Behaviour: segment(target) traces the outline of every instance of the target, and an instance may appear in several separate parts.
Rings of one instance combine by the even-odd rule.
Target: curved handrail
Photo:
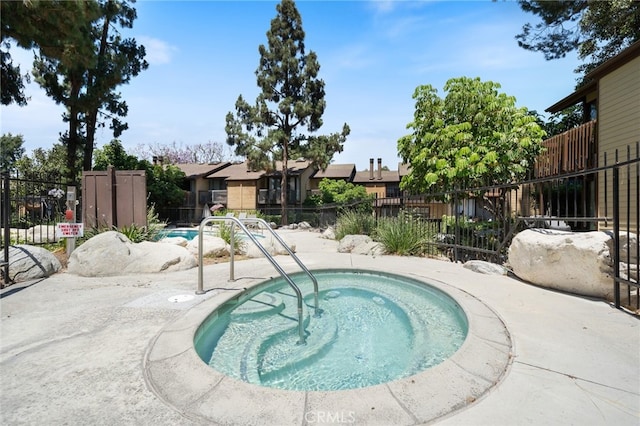
[[[297,301],[299,339],[298,344],[304,344],[306,340],[304,329],[303,316],[303,301],[302,294],[299,288],[291,279],[282,268],[268,252],[249,231],[239,219],[229,216],[215,216],[203,219],[199,226],[198,239],[198,287],[196,294],[200,295],[206,293],[203,289],[203,230],[204,226],[211,222],[218,221],[220,222],[229,220],[239,225],[240,229],[244,231],[251,240],[265,256],[269,261],[296,293]],[[231,252],[235,251],[233,233],[232,231],[231,246]],[[232,230],[234,225],[232,224]]]
[[[274,232],[270,225],[263,219],[259,218],[243,218],[238,220],[244,223],[247,222],[253,222],[262,224],[278,241],[282,246],[301,268],[310,278],[312,280],[314,289],[314,316],[317,317],[321,314],[320,313],[318,302],[318,283],[316,278],[300,260],[289,247],[276,232]]]

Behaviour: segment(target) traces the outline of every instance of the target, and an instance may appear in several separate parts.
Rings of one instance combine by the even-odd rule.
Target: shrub
[[[421,255],[427,252],[428,246],[428,242],[433,239],[434,231],[424,222],[409,213],[402,211],[397,217],[379,218],[374,234],[374,239],[382,244],[386,252],[391,254],[406,255]]]
[[[345,211],[338,216],[335,233],[337,241],[341,239],[346,235],[371,235],[375,227],[375,218],[369,213],[363,213],[355,211]]]
[[[222,222],[219,226],[218,231],[219,235],[218,236],[224,240],[227,244],[231,244],[231,223]],[[242,231],[236,227],[234,230],[234,242],[235,252],[239,252],[243,249],[246,243],[241,237],[240,235]]]

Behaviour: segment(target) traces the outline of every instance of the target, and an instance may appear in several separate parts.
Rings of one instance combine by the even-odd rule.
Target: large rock
[[[611,300],[613,296],[612,261],[610,249],[611,237],[604,232],[593,232],[575,233],[542,229],[524,230],[515,236],[509,248],[509,263],[515,275],[522,279],[541,286],[593,297],[603,298]]]
[[[229,255],[230,249],[225,240],[219,237],[204,234],[202,237],[203,241],[203,256],[221,257],[224,256]],[[191,253],[197,258],[199,254],[199,238],[193,238],[186,246],[190,253]]]
[[[369,255],[376,255],[384,253],[384,249],[379,243],[375,242],[367,235],[345,235],[340,241],[338,247],[338,252],[343,253],[349,253]]]
[[[59,271],[62,267],[57,258],[49,251],[41,247],[26,245],[9,246],[9,278],[13,281],[19,282],[35,279],[45,278]]]
[[[507,275],[508,273],[507,269],[504,266],[489,262],[480,260],[471,260],[464,263],[463,266],[465,268],[478,273],[489,275]]]
[[[273,256],[278,255],[287,255],[288,253],[284,247],[269,233],[265,233],[264,238],[260,237],[255,238],[269,254]],[[251,240],[247,239],[242,246],[241,250],[243,254],[250,258],[257,258],[265,256],[260,250]],[[296,253],[296,244],[291,243],[281,236],[280,237],[291,250],[292,252]]]
[[[26,237],[28,242],[37,244],[42,243],[47,243],[59,241],[56,237],[56,227],[53,225],[37,225],[32,227],[27,230]]]
[[[68,273],[84,276],[114,276],[141,273],[151,273],[189,269],[198,265],[195,258],[186,248],[176,245],[151,242],[133,243],[124,235],[115,231],[109,231],[97,235],[84,243],[72,252],[68,265]]]

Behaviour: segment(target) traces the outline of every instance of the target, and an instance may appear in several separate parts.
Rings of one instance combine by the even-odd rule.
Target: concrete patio
[[[487,368],[502,365],[498,371],[486,372],[441,369],[444,374],[423,376],[424,399],[407,403],[398,384],[382,385],[391,398],[381,397],[379,393],[324,392],[292,393],[236,383],[223,394],[214,391],[230,384],[230,379],[218,378],[204,387],[208,378],[180,368],[190,365],[167,362],[165,369],[160,362],[179,355],[192,356],[180,346],[191,337],[190,330],[209,306],[237,294],[238,290],[278,274],[264,258],[235,262],[235,282],[228,282],[229,264],[223,263],[204,267],[206,295],[196,297],[197,269],[173,273],[102,278],[84,278],[62,272],[42,281],[10,286],[1,292],[0,365],[0,423],[4,425],[37,424],[128,424],[171,425],[212,424],[293,424],[340,423],[393,425],[433,423],[451,425],[582,424],[640,425],[640,323],[637,318],[612,308],[607,302],[542,289],[509,277],[481,275],[447,261],[391,256],[366,256],[337,253],[337,242],[319,238],[319,234],[305,231],[280,231],[286,239],[296,243],[298,256],[310,269],[339,268],[369,269],[401,274],[431,282],[488,309],[478,308],[475,317],[497,318],[495,331],[505,325],[509,343],[491,342],[498,349],[496,359],[486,358]],[[430,409],[447,402],[443,396],[448,386],[450,394],[463,399],[465,403],[449,407],[448,413]],[[469,386],[460,376],[467,374],[488,382],[484,387]],[[300,270],[289,257],[277,257],[287,272]],[[193,389],[171,388],[180,381],[193,385]],[[493,363],[508,354],[506,364]],[[161,342],[167,357],[157,352]],[[436,413],[432,418],[422,413],[430,410]],[[486,374],[496,378],[489,384]]]

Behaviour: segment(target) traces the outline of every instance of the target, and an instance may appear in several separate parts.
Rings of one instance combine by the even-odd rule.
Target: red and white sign
[[[78,237],[82,237],[84,229],[83,223],[57,223],[56,226],[56,237],[59,238]]]

